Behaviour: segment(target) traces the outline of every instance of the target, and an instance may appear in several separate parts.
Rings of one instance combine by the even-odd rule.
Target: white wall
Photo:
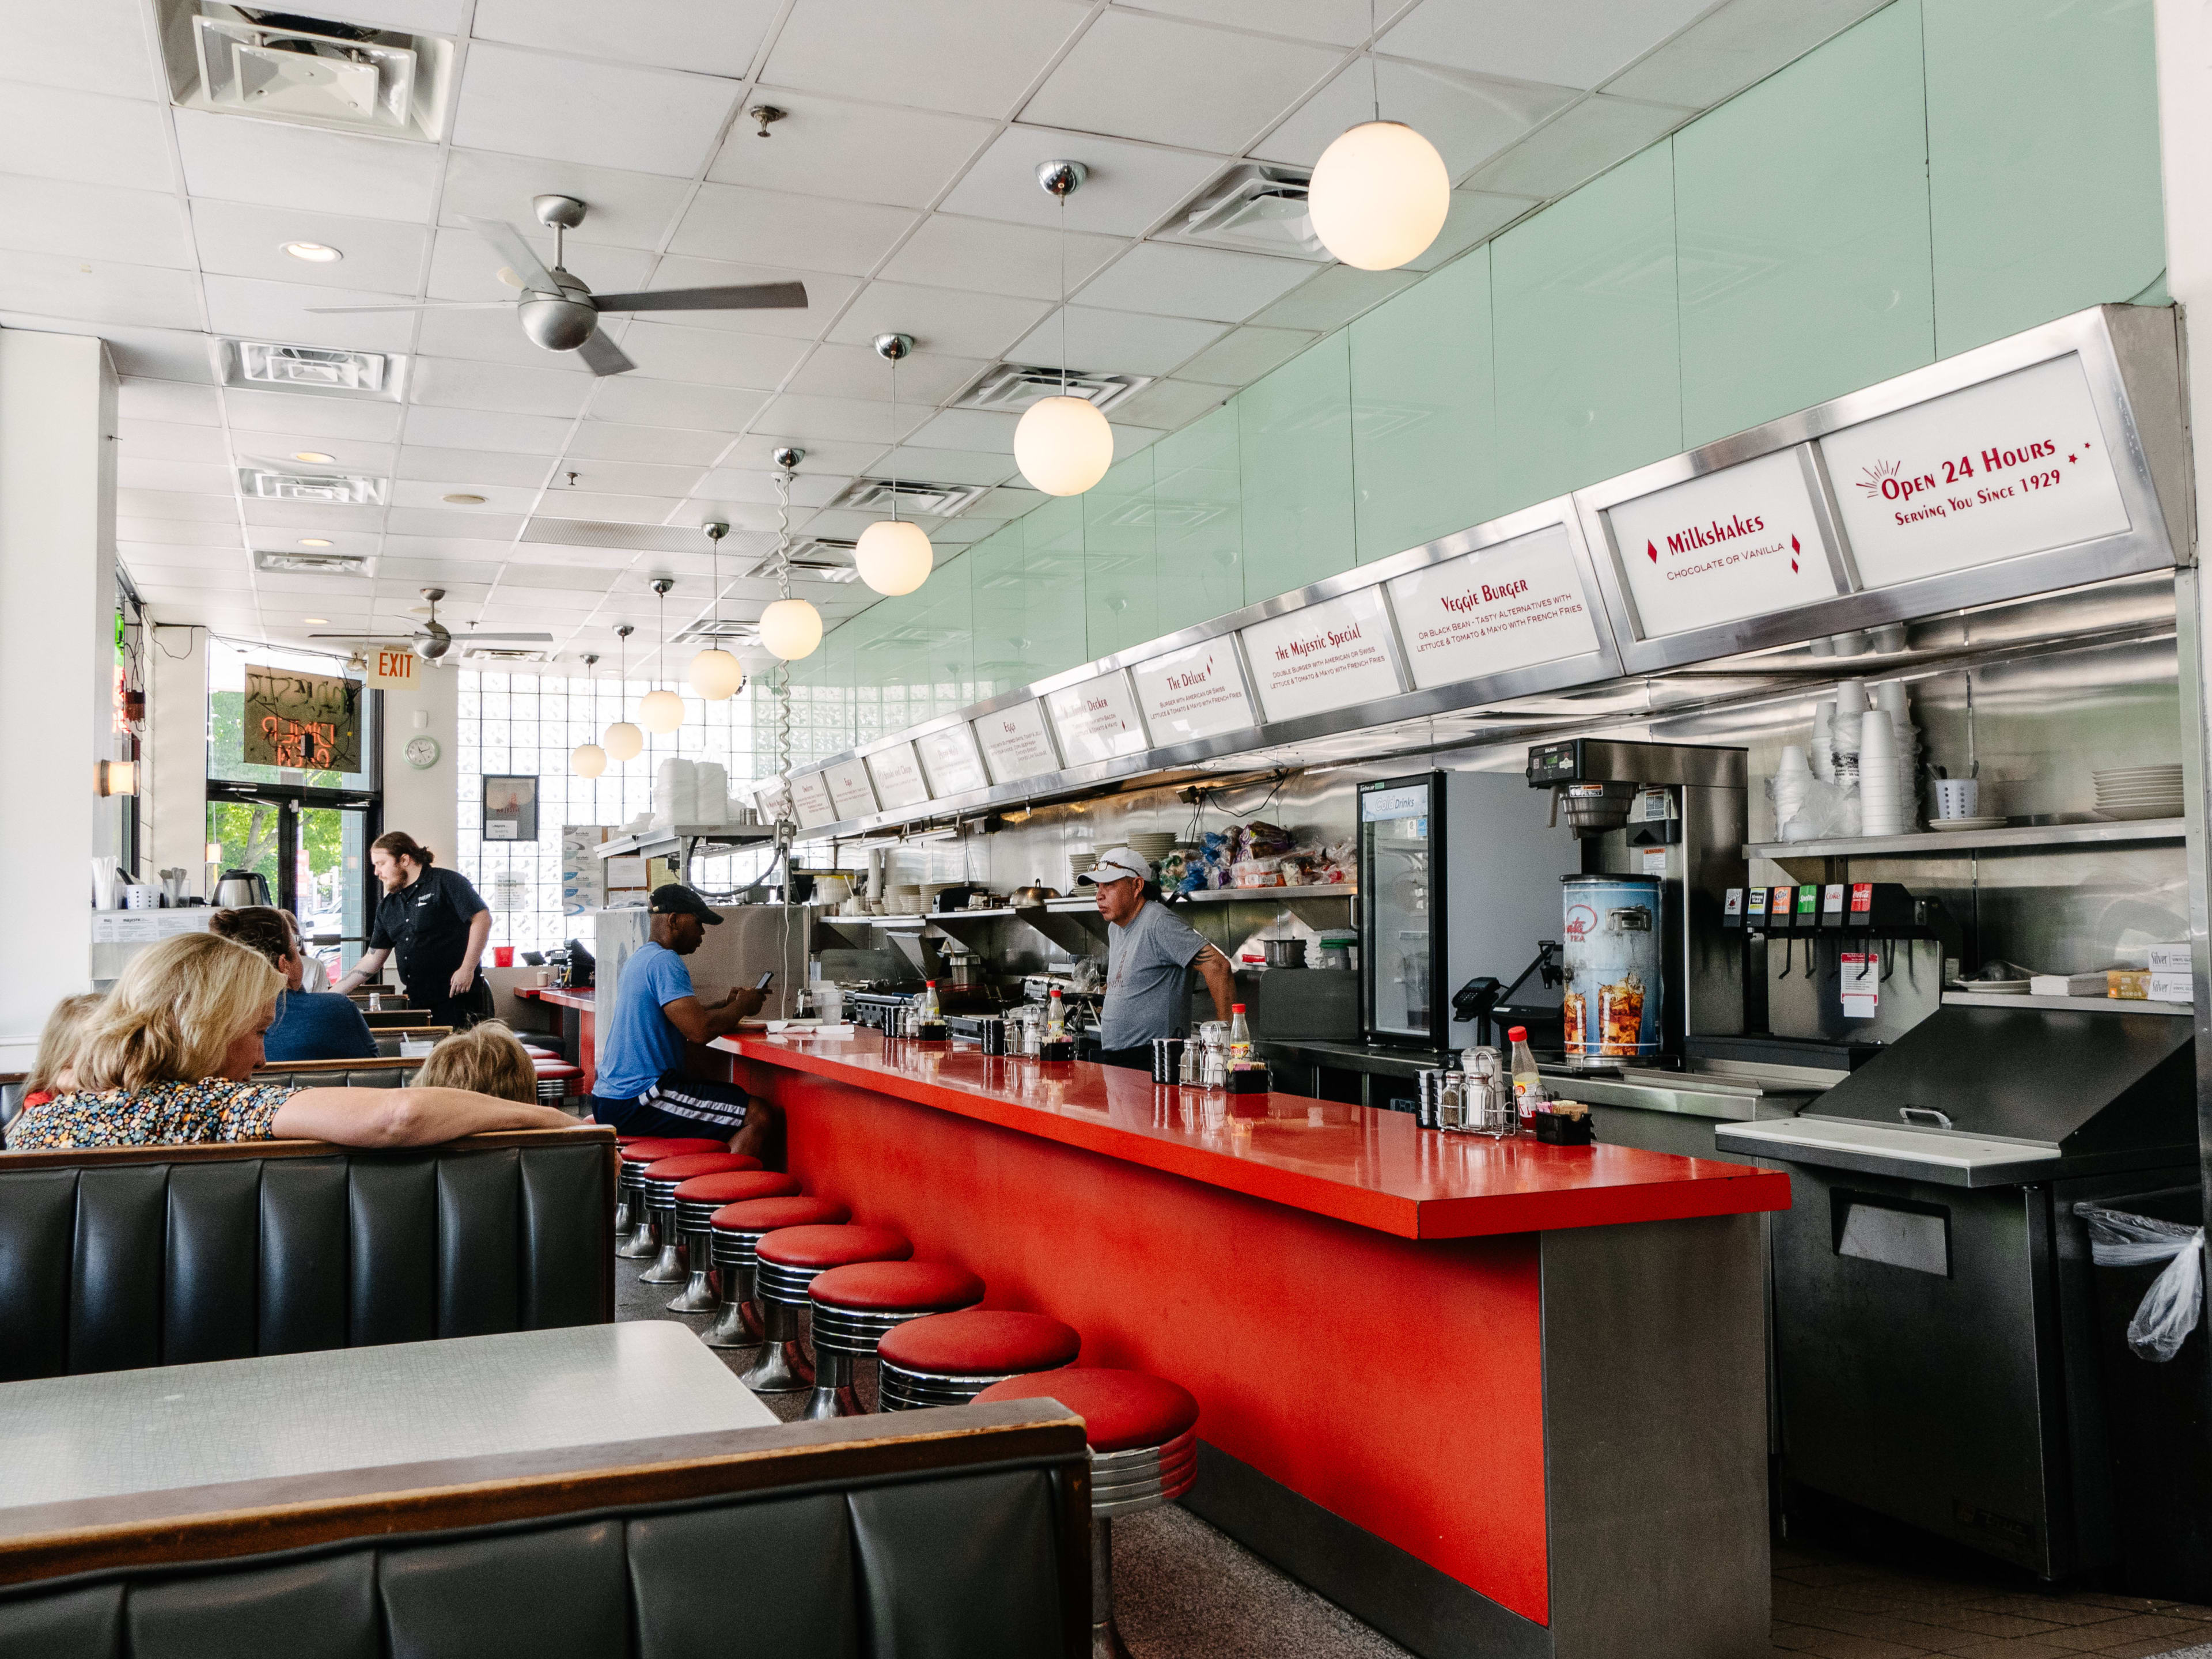
[[[181,867],[189,872],[188,893],[206,897],[205,872],[207,741],[207,634],[203,628],[160,624],[143,629],[147,714],[140,794],[146,879],[162,868]]]
[[[0,1070],[22,1070],[54,1000],[90,986],[90,857],[116,851],[118,804],[94,797],[94,763],[116,753],[112,699],[114,588],[113,505],[116,378],[100,338],[0,329],[0,771],[9,805],[0,814],[0,868],[10,872],[9,926],[0,945]]]
[[[452,867],[457,861],[458,672],[451,668],[435,668],[416,662],[411,684],[379,684],[386,695],[384,825],[386,830],[405,831],[435,854],[438,862]],[[435,739],[441,752],[434,766],[419,771],[408,763],[403,752],[409,739],[425,733]],[[427,723],[416,726],[418,715]]]

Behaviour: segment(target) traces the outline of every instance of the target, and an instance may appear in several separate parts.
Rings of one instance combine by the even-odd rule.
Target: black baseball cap
[[[681,884],[669,883],[653,890],[648,908],[651,913],[674,915],[686,915],[695,916],[706,925],[720,925],[724,919],[695,890]]]

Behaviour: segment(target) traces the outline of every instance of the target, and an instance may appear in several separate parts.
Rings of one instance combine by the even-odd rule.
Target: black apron
[[[411,1004],[429,1011],[429,1024],[465,1030],[490,1012],[489,988],[479,967],[471,987],[457,998],[450,990],[451,978],[465,957],[470,920],[488,908],[468,880],[457,872],[434,866],[424,870],[413,884],[380,899],[369,943],[371,949],[392,949]]]

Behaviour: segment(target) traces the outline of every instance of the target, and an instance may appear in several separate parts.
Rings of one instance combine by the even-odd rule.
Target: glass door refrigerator
[[[1449,987],[1443,982],[1449,969],[1445,884],[1445,773],[1437,772],[1362,783],[1358,793],[1362,1018],[1368,1042],[1439,1051],[1447,1045]]]

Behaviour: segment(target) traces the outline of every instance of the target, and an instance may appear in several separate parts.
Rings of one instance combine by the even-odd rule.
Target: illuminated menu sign
[[[927,802],[931,794],[913,744],[905,741],[864,757],[878,801],[885,811],[911,807]]]
[[[838,820],[849,819],[871,815],[878,809],[865,763],[857,758],[827,766],[823,772]]]
[[[1879,587],[2124,532],[2130,527],[2106,441],[2079,359],[2070,354],[1852,427],[1820,441],[1862,582]]]
[[[989,781],[973,727],[963,722],[921,735],[915,742],[934,794],[941,798],[987,788]]]
[[[1139,703],[1157,744],[1164,747],[1248,728],[1258,723],[1232,641],[1222,636],[1138,665],[1130,671]]]
[[[1835,597],[1839,591],[1818,526],[1813,497],[1797,450],[1782,451],[1620,503],[1607,510],[1625,579],[1644,638],[1678,634],[1751,616],[1784,611]]]
[[[1143,753],[1149,745],[1126,674],[1117,672],[1098,677],[1050,694],[1046,700],[1066,762],[1070,767]]]
[[[817,771],[794,775],[791,780],[791,797],[797,820],[802,828],[814,828],[836,822],[838,817],[824,775]]]
[[[977,718],[973,724],[994,783],[1004,784],[1057,770],[1060,763],[1047,726],[1042,705],[1033,701]]]
[[[1601,648],[1567,531],[1557,524],[1485,550],[1393,578],[1387,584],[1414,685],[1423,690],[1596,652]]]
[[[1399,694],[1405,690],[1390,654],[1389,622],[1380,590],[1370,586],[1246,627],[1241,631],[1266,719],[1277,721],[1320,714]]]

